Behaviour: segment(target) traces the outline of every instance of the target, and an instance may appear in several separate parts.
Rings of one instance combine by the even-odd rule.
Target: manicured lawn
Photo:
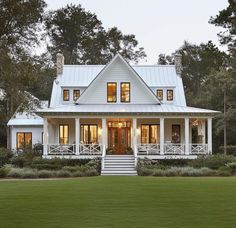
[[[8,228],[27,227],[33,228],[42,227],[66,227],[70,228],[77,227],[98,227],[141,228],[159,227],[163,228],[168,227],[175,228],[179,227],[198,228],[212,227],[217,228],[236,227],[236,178],[232,177],[224,178],[179,178],[135,177],[92,177],[86,178],[53,180],[15,181],[0,181],[0,227]]]

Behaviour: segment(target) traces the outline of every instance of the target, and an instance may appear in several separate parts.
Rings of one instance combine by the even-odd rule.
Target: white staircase
[[[137,175],[137,171],[135,169],[135,159],[133,155],[106,155],[104,158],[104,167],[102,168],[101,175],[134,175],[132,176]]]

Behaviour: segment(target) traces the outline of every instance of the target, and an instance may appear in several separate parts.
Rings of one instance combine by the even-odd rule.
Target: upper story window
[[[121,102],[127,103],[130,102],[130,83],[128,82],[122,82],[121,85]]]
[[[17,149],[31,148],[32,146],[32,132],[17,132]]]
[[[115,103],[117,100],[117,83],[113,82],[108,82],[107,85],[107,102],[111,103]]]
[[[80,96],[80,90],[73,90],[73,101],[76,101]]]
[[[63,125],[59,125],[59,143],[62,144],[69,144],[69,125],[65,124]]]
[[[69,90],[63,90],[63,101],[69,101],[70,99],[70,94]]]
[[[167,101],[173,101],[173,90],[167,90]]]
[[[159,89],[156,91],[156,95],[161,102],[163,99],[163,90]]]

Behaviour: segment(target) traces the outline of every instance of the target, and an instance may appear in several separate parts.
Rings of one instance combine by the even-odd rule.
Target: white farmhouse
[[[181,75],[181,61],[180,56],[176,56],[176,65],[129,65],[119,53],[106,65],[64,65],[64,56],[57,54],[57,76],[54,82],[49,106],[39,109],[36,114],[27,116],[24,114],[12,117],[8,124],[11,130],[11,149],[18,150],[29,144],[43,143],[43,157],[48,158],[58,157],[62,158],[87,158],[102,157],[102,174],[135,174],[135,165],[138,158],[162,159],[179,158],[193,159],[199,155],[212,153],[212,118],[219,112],[210,110],[187,107]]]

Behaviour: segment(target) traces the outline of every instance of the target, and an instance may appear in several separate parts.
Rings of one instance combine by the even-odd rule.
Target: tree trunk
[[[224,154],[227,154],[227,132],[226,117],[226,91],[224,91]]]

